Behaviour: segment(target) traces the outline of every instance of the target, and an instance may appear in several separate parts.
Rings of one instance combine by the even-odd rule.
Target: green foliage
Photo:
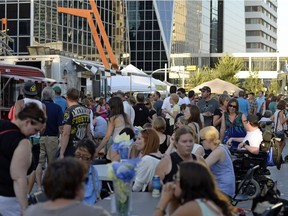
[[[223,57],[221,57],[218,61],[218,62],[215,67],[215,72],[213,78],[218,78],[225,81],[229,82],[236,85],[240,82],[239,81],[237,77],[235,77],[236,73],[240,71],[244,66],[243,62],[240,60],[232,56],[227,55]]]
[[[194,72],[189,80],[187,80],[187,84],[193,88],[194,87],[203,83],[204,82],[211,80],[211,78],[212,70],[208,67],[205,67],[201,68],[201,70],[197,71]]]
[[[188,88],[192,88],[205,82],[218,78],[236,85],[238,85],[239,81],[237,77],[235,77],[235,74],[240,71],[243,67],[243,61],[239,60],[232,56],[227,55],[224,57],[222,57],[218,59],[218,63],[216,64],[214,69],[212,69],[206,66],[202,68],[198,71],[195,71],[191,76],[191,78],[186,80],[187,82],[187,86]]]
[[[280,93],[280,89],[278,83],[277,84],[277,79],[272,79],[271,84],[272,85],[268,86],[267,91],[270,93],[274,93],[272,94],[276,95]]]
[[[246,93],[253,92],[255,93],[261,90],[264,90],[264,87],[262,82],[258,77],[258,72],[254,71],[255,72],[249,72],[250,76],[247,78],[245,80],[242,85],[242,86],[246,91]]]

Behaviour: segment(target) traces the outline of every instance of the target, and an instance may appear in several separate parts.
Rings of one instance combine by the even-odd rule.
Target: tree
[[[271,83],[272,84],[267,87],[267,91],[270,93],[274,93],[272,94],[276,95],[280,93],[280,89],[278,83],[277,84],[277,79],[273,79],[272,78]]]
[[[263,83],[258,77],[258,72],[256,71],[252,71],[250,72],[249,73],[249,77],[245,79],[245,80],[242,85],[242,86],[246,91],[247,93],[252,92],[256,93],[257,92],[261,90],[262,92],[264,88]]]
[[[210,80],[212,80],[211,77],[213,72],[212,71],[209,67],[206,66],[202,68],[198,71],[195,71],[187,81],[188,87],[188,88],[192,88],[201,84]]]
[[[213,75],[213,79],[217,77],[218,78],[236,85],[240,82],[239,81],[237,77],[235,77],[236,73],[240,71],[243,67],[244,66],[242,61],[232,56],[227,55],[225,56],[220,58],[215,66],[215,72]]]
[[[214,66],[216,67],[212,69],[211,68],[206,66],[202,68],[198,71],[194,72],[188,80],[187,79],[188,88],[194,87],[203,83],[204,82],[212,80],[218,78],[236,85],[238,85],[239,81],[237,77],[235,77],[236,73],[240,71],[243,67],[243,62],[240,60],[232,56],[227,55],[218,59],[218,63]]]

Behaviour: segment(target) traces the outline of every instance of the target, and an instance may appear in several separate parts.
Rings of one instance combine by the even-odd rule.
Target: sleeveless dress
[[[223,142],[225,145],[229,138],[234,137],[244,137],[246,136],[246,132],[242,121],[242,114],[240,111],[238,114],[232,122],[229,120],[229,115],[226,111],[224,114],[225,120],[226,129],[223,141]],[[231,148],[237,148],[240,142],[232,141],[232,145]]]
[[[167,182],[172,182],[173,180],[174,175],[178,172],[179,166],[179,165],[183,160],[178,154],[177,152],[174,152],[170,154],[172,167],[171,166],[171,171],[167,174],[164,176],[163,183],[164,185]],[[191,154],[194,161],[198,160],[197,159],[197,157],[193,154]]]
[[[221,149],[225,154],[225,160],[221,162],[222,161],[219,161],[211,166],[210,169],[214,177],[219,189],[228,196],[233,197],[235,192],[235,177],[233,165],[230,152],[227,147],[223,146],[224,145],[219,145],[217,148]]]
[[[163,144],[162,142],[159,147],[159,151],[163,154],[165,153],[168,148],[167,141],[168,137],[166,134],[166,137],[164,141],[163,140]]]

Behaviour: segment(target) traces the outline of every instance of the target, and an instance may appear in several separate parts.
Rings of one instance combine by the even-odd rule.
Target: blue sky
[[[278,41],[277,48],[278,46],[278,51],[282,53],[283,52],[287,52],[288,54],[288,21],[288,0],[278,0]]]

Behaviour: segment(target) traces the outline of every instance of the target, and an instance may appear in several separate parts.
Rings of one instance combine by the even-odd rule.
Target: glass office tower
[[[34,0],[31,4],[31,0],[2,0],[0,3],[0,18],[6,17],[8,21],[9,35],[15,40],[14,53],[18,55],[24,54],[28,54],[26,46],[35,45],[41,45],[55,49],[56,54],[63,52],[73,56],[91,60],[101,61],[89,27],[86,19],[79,17],[57,12],[57,7],[73,8],[80,9],[92,9],[88,0],[79,1],[75,0]],[[126,9],[124,0],[96,0],[97,7],[110,42],[112,49],[117,60],[118,64],[129,64],[129,52],[128,35],[126,31]],[[100,33],[98,34],[104,48],[105,46]],[[93,17],[94,22],[96,23],[95,17]]]
[[[209,17],[210,5],[208,0],[200,1],[166,0],[127,1],[127,6],[129,26],[129,36],[131,48],[131,63],[137,67],[146,71],[153,71],[164,67],[165,63],[179,65],[185,65],[198,64],[201,60],[201,54],[206,54],[205,58],[203,58],[203,62],[209,62],[210,32],[210,22]],[[182,54],[186,54],[177,57],[177,54]]]
[[[231,1],[215,0],[211,0],[211,11],[210,15],[211,23],[210,51],[212,53],[226,53],[241,52],[245,52],[245,22],[244,1]]]

